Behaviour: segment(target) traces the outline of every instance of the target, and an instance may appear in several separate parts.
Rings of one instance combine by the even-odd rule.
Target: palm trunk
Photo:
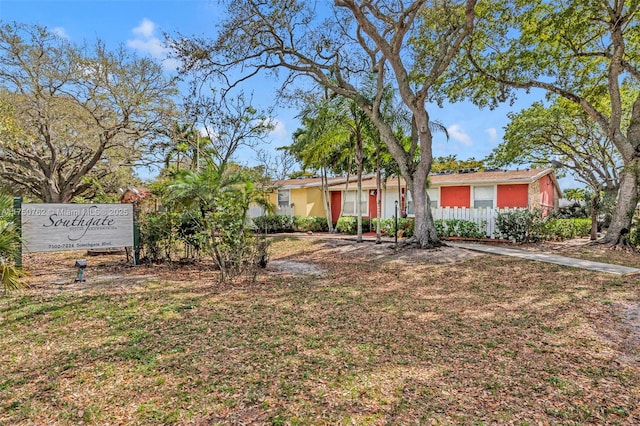
[[[356,207],[357,225],[357,242],[362,242],[363,240],[362,217],[363,215],[361,203],[362,195],[362,184],[363,162],[363,155],[362,140],[359,134],[356,137],[356,159],[357,181]]]
[[[323,204],[329,232],[333,232],[334,229],[333,226],[331,214],[331,210],[330,197],[328,193],[328,181],[326,169],[324,166],[321,170],[322,190],[322,196]]]

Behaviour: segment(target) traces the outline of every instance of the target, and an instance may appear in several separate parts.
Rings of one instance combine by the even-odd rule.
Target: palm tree
[[[167,201],[177,211],[188,215],[197,212],[192,217],[195,221],[202,246],[215,262],[221,272],[223,281],[254,262],[250,255],[258,256],[263,263],[266,253],[256,252],[253,248],[260,247],[267,249],[261,244],[251,244],[253,236],[247,213],[251,205],[259,205],[271,212],[274,206],[269,205],[267,198],[253,183],[254,178],[249,171],[229,162],[222,168],[210,163],[200,171],[180,170],[169,185]]]
[[[19,248],[20,240],[11,212],[12,212],[12,198],[4,194],[0,194],[0,283],[5,293],[22,287],[20,280],[21,274],[20,270],[15,267],[13,260]]]
[[[327,179],[329,171],[334,173],[351,170],[352,159],[352,143],[344,125],[344,116],[340,98],[325,96],[321,101],[309,105],[300,115],[303,127],[294,132],[292,145],[284,148],[295,158],[302,163],[303,170],[312,169],[320,172],[323,182],[322,187],[323,203],[329,231],[333,230],[330,201],[328,194],[328,188]]]

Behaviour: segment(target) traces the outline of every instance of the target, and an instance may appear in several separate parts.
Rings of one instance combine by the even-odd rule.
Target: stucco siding
[[[505,208],[522,207],[524,208],[528,207],[529,199],[528,184],[505,184],[497,186],[497,208]]]
[[[441,195],[440,205],[443,207],[470,207],[471,197],[471,190],[470,186],[445,186],[441,188],[440,197]]]

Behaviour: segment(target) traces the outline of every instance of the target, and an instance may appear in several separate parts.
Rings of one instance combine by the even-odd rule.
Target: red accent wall
[[[336,223],[339,217],[342,205],[341,195],[341,191],[330,191],[331,197],[331,211],[332,223]]]
[[[440,203],[442,207],[470,207],[471,191],[470,186],[446,186],[441,188],[440,196],[441,198]]]
[[[550,175],[544,175],[540,180],[540,188],[541,206],[542,210],[546,213],[554,209],[554,186],[552,181]]]
[[[519,207],[528,208],[528,184],[505,184],[497,186],[497,208],[506,208]]]

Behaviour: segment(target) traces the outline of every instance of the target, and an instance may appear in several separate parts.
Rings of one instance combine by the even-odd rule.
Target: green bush
[[[496,236],[500,238],[510,239],[520,243],[527,242],[533,242],[541,240],[541,234],[539,230],[542,220],[540,212],[523,209],[499,213],[496,219]]]
[[[590,235],[591,225],[591,219],[585,219],[573,218],[571,219],[550,219],[542,222],[542,224],[540,228],[542,236],[545,240],[563,240]]]
[[[337,232],[346,234],[353,235],[357,233],[357,218],[352,216],[343,216],[338,219],[336,226],[336,230]]]
[[[499,214],[496,220],[497,236],[504,238],[512,239],[518,242],[534,242],[544,240],[562,240],[589,235],[591,228],[591,220],[583,218],[543,218],[539,211],[532,211],[523,209]]]
[[[166,260],[170,260],[175,249],[175,244],[176,240],[174,236],[177,232],[176,225],[178,222],[178,216],[174,213],[165,211],[142,214],[139,216],[138,221],[140,232],[140,248],[142,257],[148,261],[153,262],[160,262]]]
[[[294,216],[294,230],[301,232],[328,232],[328,228],[327,219],[322,217],[308,217]]]
[[[485,238],[486,236],[485,230],[486,224],[486,220],[480,225],[472,221],[460,219],[439,219],[435,221],[435,225],[437,234],[442,237],[448,237],[453,236],[469,238]]]
[[[19,269],[15,266],[14,259],[18,252],[20,245],[20,237],[17,226],[14,222],[13,199],[9,196],[4,194],[0,194],[0,288],[6,293],[9,291],[21,288],[23,284],[20,280],[22,274]]]
[[[636,215],[633,219],[632,222],[632,226],[629,237],[629,240],[632,245],[636,247],[640,247],[640,216]]]
[[[264,233],[271,233],[294,232],[294,217],[283,215],[266,215],[253,218],[253,223],[257,232]]]
[[[398,218],[398,228],[403,231],[403,237],[409,237],[413,236],[414,232],[414,220],[409,218]],[[386,235],[393,236],[395,235],[395,218],[380,219],[381,232]],[[375,231],[377,224],[378,218],[371,219],[371,227],[372,231]]]

